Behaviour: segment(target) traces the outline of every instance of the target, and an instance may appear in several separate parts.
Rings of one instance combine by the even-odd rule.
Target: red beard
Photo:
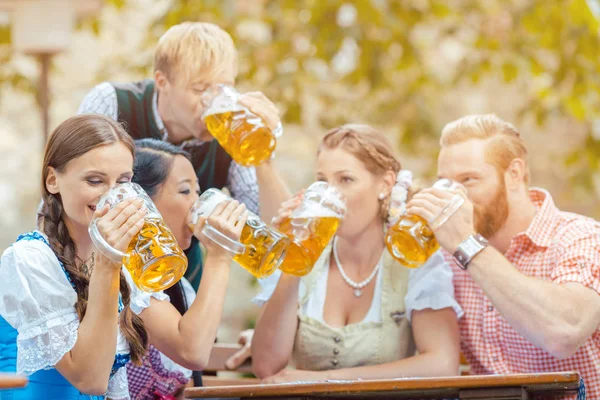
[[[476,232],[480,233],[484,238],[489,239],[497,233],[507,220],[509,212],[505,182],[503,176],[500,176],[500,183],[498,189],[494,195],[486,205],[474,204],[474,219]]]

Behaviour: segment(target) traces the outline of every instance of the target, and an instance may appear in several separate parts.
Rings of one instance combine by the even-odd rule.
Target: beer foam
[[[197,201],[194,205],[191,211],[190,221],[192,224],[196,224],[200,216],[206,217],[210,216],[219,203],[229,200],[233,200],[228,196],[219,190],[213,189],[208,189]],[[249,210],[247,210],[248,214],[248,220],[253,218],[260,220],[258,216]]]
[[[302,206],[293,213],[291,217],[292,219],[305,218],[323,218],[330,217],[337,218],[341,219],[343,217],[340,214],[335,212],[335,211],[328,208],[318,207],[315,206],[311,207]]]
[[[247,110],[243,106],[238,103],[240,95],[236,90],[227,86],[221,86],[221,92],[216,95],[211,102],[210,106],[206,110],[203,114],[203,117],[228,112],[234,112]]]
[[[195,224],[200,216],[207,217],[212,213],[218,204],[228,199],[226,195],[219,191],[214,189],[210,189],[203,194],[194,206],[191,222]],[[209,195],[210,192],[213,195]]]

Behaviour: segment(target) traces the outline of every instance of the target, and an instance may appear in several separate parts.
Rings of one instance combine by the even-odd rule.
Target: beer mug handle
[[[228,237],[213,227],[207,222],[205,222],[202,233],[211,240],[230,252],[234,254],[242,254],[246,251],[246,246],[239,242]]]
[[[460,195],[456,194],[451,200],[448,204],[435,219],[431,222],[430,227],[433,231],[437,230],[441,226],[461,207],[464,202],[464,198]]]
[[[113,262],[120,263],[124,262],[123,258],[129,258],[128,254],[122,252],[114,248],[106,242],[99,230],[97,226],[97,219],[93,219],[88,228],[89,235],[94,245],[100,252],[103,255]]]

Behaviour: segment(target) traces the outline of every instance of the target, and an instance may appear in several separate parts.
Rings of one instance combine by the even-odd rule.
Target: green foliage
[[[315,0],[289,1],[272,0],[251,2],[213,1],[200,2],[179,0],[157,21],[152,32],[162,32],[171,25],[187,20],[201,20],[215,22],[230,32],[240,49],[241,66],[240,81],[261,88],[284,108],[286,122],[299,122],[302,116],[302,100],[305,90],[315,94],[323,105],[319,119],[325,128],[356,119],[389,126],[398,130],[402,146],[415,150],[424,137],[436,138],[441,127],[432,118],[441,92],[464,81],[476,83],[489,76],[498,76],[508,83],[520,85],[527,102],[519,114],[524,117],[532,115],[541,126],[549,115],[559,113],[582,121],[600,117],[600,89],[599,24],[584,0],[534,0],[424,1],[416,2],[404,0],[372,1]],[[425,61],[451,41],[463,49],[465,55],[455,66],[449,65],[450,80],[442,75]],[[347,41],[354,41],[359,52],[355,68],[341,73],[335,66],[339,51]],[[348,9],[349,4],[355,8],[355,20],[341,26],[336,22],[341,9]],[[267,33],[262,41],[245,33],[248,26]],[[593,157],[600,158],[600,153],[594,152]]]
[[[533,118],[542,126],[550,115],[564,115],[584,122],[600,118],[600,25],[585,0],[425,0],[421,1],[401,0],[203,0],[172,0],[171,4],[150,28],[144,50],[153,48],[159,36],[170,26],[188,20],[215,22],[232,34],[240,52],[240,84],[262,90],[281,107],[285,122],[297,123],[303,120],[306,93],[319,103],[318,121],[326,128],[350,121],[360,121],[377,124],[397,133],[401,146],[410,151],[418,150],[424,157],[434,157],[435,147],[426,144],[437,137],[444,121],[436,121],[434,117],[439,114],[441,94],[461,83],[477,84],[489,77],[498,78],[518,87],[524,104],[518,115]],[[600,160],[600,147],[588,145],[592,139],[590,127],[588,144],[570,158],[580,156],[588,160]],[[98,33],[103,29],[98,19],[81,22],[80,27]],[[107,6],[121,9],[133,4],[133,0],[106,0]],[[19,76],[0,69],[0,79],[19,84]],[[152,66],[127,65],[122,68],[149,73]],[[598,171],[598,161],[590,162],[588,174]],[[6,33],[0,30],[0,46],[8,40]],[[340,62],[342,53],[348,56],[346,63]],[[11,56],[0,53],[3,61]]]

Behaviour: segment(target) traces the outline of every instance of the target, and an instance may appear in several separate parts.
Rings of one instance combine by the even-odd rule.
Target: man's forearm
[[[580,330],[593,330],[593,327],[582,328],[582,321],[586,319],[581,314],[584,307],[579,307],[581,297],[572,290],[562,285],[525,275],[520,272],[500,253],[492,247],[488,247],[474,258],[468,269],[471,276],[482,289],[493,305],[506,319],[513,328],[536,346],[560,358],[568,357],[573,351],[573,341],[579,342],[586,337]]]
[[[256,167],[256,173],[259,190],[260,208],[260,216],[262,220],[268,223],[276,216],[281,203],[291,198],[291,194],[285,182],[276,170],[273,161],[268,161]]]

